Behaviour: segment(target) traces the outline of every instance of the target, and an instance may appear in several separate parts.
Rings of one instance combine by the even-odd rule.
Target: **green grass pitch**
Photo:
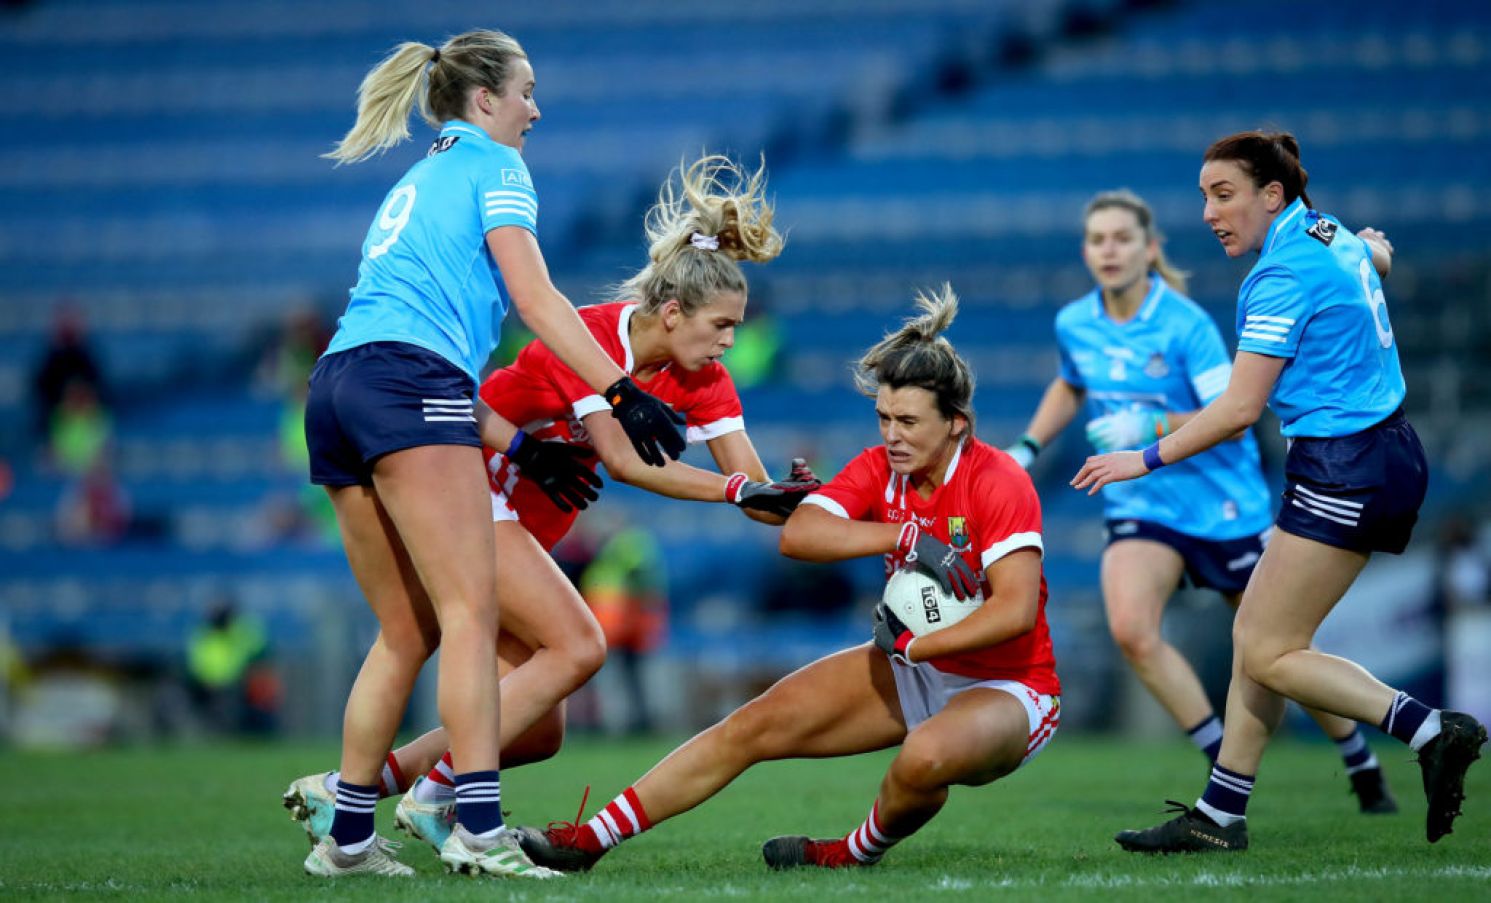
[[[1252,849],[1244,854],[1151,858],[1122,853],[1110,839],[1115,830],[1158,822],[1165,797],[1192,801],[1206,774],[1200,755],[1181,743],[1146,745],[1060,734],[1039,759],[1010,778],[985,788],[955,788],[949,806],[925,829],[867,871],[769,873],[760,862],[759,843],[778,833],[841,835],[863,819],[890,753],[836,760],[769,763],[751,771],[715,799],[611,853],[592,873],[545,884],[479,881],[444,874],[431,850],[406,843],[400,857],[419,871],[415,880],[348,879],[331,884],[300,873],[307,841],[278,803],[291,778],[334,765],[334,747],[232,745],[53,754],[0,752],[0,771],[10,782],[0,805],[0,899],[250,899],[485,900],[500,896],[532,900],[859,899],[1065,899],[1140,900],[1181,892],[1250,900],[1491,900],[1491,765],[1481,761],[1471,772],[1467,810],[1453,834],[1432,847],[1423,838],[1424,805],[1417,768],[1406,749],[1381,737],[1374,742],[1404,811],[1395,817],[1358,816],[1333,746],[1281,742],[1267,756],[1250,813]],[[504,773],[504,802],[515,824],[573,817],[584,787],[593,784],[589,816],[671,748],[669,741],[613,742],[575,739],[555,761]],[[393,837],[391,802],[379,810],[380,831]]]

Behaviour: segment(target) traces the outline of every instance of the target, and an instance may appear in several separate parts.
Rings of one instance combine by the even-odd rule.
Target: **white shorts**
[[[1021,765],[1029,761],[1048,744],[1060,724],[1060,697],[1038,693],[1019,681],[1004,679],[983,679],[942,672],[925,662],[907,665],[891,657],[891,664],[903,717],[909,732],[942,710],[953,697],[973,688],[989,688],[1007,693],[1019,701],[1026,711],[1029,727],[1027,749]]]
[[[510,521],[515,522],[519,521],[519,517],[506,494],[494,489],[490,489],[493,523]]]

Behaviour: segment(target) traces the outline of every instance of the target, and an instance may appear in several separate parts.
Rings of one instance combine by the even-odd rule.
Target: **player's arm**
[[[521,317],[536,336],[597,393],[601,393],[626,375],[598,344],[570,302],[553,284],[535,237],[529,230],[520,226],[508,225],[489,230],[486,237],[487,245],[502,274],[503,280]]]
[[[985,603],[956,625],[916,638],[906,652],[908,660],[916,662],[938,657],[988,648],[1021,636],[1034,628],[1039,617],[1039,599],[1042,571],[1041,551],[1031,546],[1013,551],[991,563],[984,572],[992,593]]]
[[[742,473],[751,481],[771,481],[769,476],[746,432],[742,430],[736,430],[708,440],[707,445],[721,473],[726,474]],[[776,526],[782,525],[787,520],[784,515],[745,509],[746,516],[761,523]]]
[[[1085,398],[1085,390],[1070,383],[1060,376],[1056,376],[1047,387],[1031,420],[1016,443],[1005,449],[1022,467],[1028,469],[1038,454],[1067,427],[1077,414]]]
[[[668,461],[661,467],[650,466],[643,462],[618,422],[607,411],[589,413],[582,419],[592,444],[609,474],[620,482],[671,498],[697,501],[716,502],[725,501],[726,476],[673,460]]]
[[[502,452],[506,452],[518,430],[518,427],[496,412],[483,400],[478,396],[475,405],[475,416],[477,420],[479,433],[482,443],[492,449]]]
[[[1034,439],[1042,446],[1048,445],[1068,426],[1078,413],[1085,399],[1085,390],[1070,383],[1059,376],[1052,380],[1044,392],[1036,410],[1025,430],[1024,434]]]
[[[840,516],[809,502],[800,506],[786,521],[779,540],[779,549],[784,556],[805,561],[830,562],[895,552],[902,532],[902,525],[853,520]]]

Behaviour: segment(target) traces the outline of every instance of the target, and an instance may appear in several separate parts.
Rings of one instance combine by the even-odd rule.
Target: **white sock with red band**
[[[593,838],[597,851],[609,849],[624,840],[650,829],[652,825],[633,788],[629,787],[586,823],[584,827]],[[581,831],[581,847],[587,847],[585,835],[587,831]]]
[[[867,864],[877,863],[887,850],[904,838],[890,835],[884,830],[879,816],[877,800],[865,822],[844,838],[849,851],[859,862]]]
[[[455,800],[456,792],[452,757],[448,750],[426,776],[426,780],[418,783],[414,789],[415,801],[422,803],[447,803]]]

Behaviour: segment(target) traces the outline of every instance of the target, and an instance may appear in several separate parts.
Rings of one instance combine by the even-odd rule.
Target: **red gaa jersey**
[[[492,373],[480,387],[480,397],[495,411],[536,439],[562,441],[591,448],[583,420],[587,414],[610,411],[607,402],[584,382],[543,343],[536,340],[524,347],[513,364]],[[638,386],[666,403],[685,416],[688,442],[704,442],[744,428],[741,402],[729,373],[721,363],[713,362],[693,373],[672,365]],[[561,512],[545,494],[502,455],[485,448],[492,489],[506,498],[521,523],[549,550],[566,534],[578,512]],[[636,303],[610,303],[581,308],[578,313],[604,351],[629,375],[636,367],[627,331]]]
[[[954,548],[981,577],[984,598],[992,598],[984,569],[1004,556],[1023,547],[1043,551],[1040,503],[1028,474],[1006,454],[972,437],[959,447],[948,466],[944,484],[925,500],[909,484],[909,479],[892,471],[884,446],[864,450],[831,481],[803,501],[849,519],[898,524],[914,519],[918,526]],[[1032,630],[992,647],[928,660],[940,671],[976,678],[1018,680],[1039,693],[1059,695],[1060,691],[1045,613],[1047,586],[1042,575],[1037,620]],[[900,564],[899,555],[886,555],[887,576]]]

